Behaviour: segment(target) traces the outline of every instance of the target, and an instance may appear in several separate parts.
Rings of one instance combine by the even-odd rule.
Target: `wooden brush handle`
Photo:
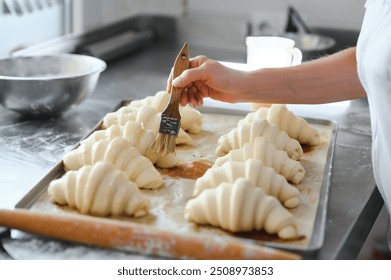
[[[171,97],[169,103],[169,105],[172,111],[175,110],[178,112],[179,117],[180,117],[179,110],[179,105],[181,94],[183,90],[183,88],[172,87]]]
[[[150,226],[128,222],[112,220],[75,214],[52,214],[18,209],[16,210],[0,210],[0,226],[17,229],[32,233],[63,240],[102,247],[119,249],[144,254],[173,258],[210,259],[301,259],[299,255],[285,251],[234,241],[230,239],[214,238],[201,235],[187,235],[161,230]]]
[[[172,78],[174,79],[183,73],[184,70],[188,69],[190,65],[189,58],[189,52],[187,43],[185,43],[180,51],[177,56],[174,64],[173,71],[173,76]],[[183,88],[171,87],[171,93],[172,95],[170,99],[170,104],[169,106],[173,108],[179,108],[179,104],[180,98]]]

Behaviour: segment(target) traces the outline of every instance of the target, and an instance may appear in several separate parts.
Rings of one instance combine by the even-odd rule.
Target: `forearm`
[[[356,57],[355,48],[351,48],[341,52],[316,60],[292,67],[273,69],[263,69],[255,71],[249,73],[247,78],[248,84],[244,88],[249,89],[241,94],[240,101],[274,103],[307,104],[315,104],[332,102],[364,97],[366,94],[359,80],[357,72]]]

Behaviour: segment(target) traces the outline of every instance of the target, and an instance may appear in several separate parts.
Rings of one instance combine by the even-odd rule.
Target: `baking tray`
[[[216,228],[205,226],[190,226],[191,223],[185,222],[182,214],[177,225],[176,220],[166,219],[142,219],[115,217],[125,222],[152,223],[158,228],[171,229],[176,232],[183,230],[184,234],[189,233],[216,235],[267,246],[290,251],[301,254],[304,258],[313,258],[317,252],[323,245],[326,227],[327,211],[333,157],[337,131],[337,124],[331,120],[311,118],[304,118],[318,129],[326,140],[324,146],[318,150],[321,156],[317,155],[317,171],[313,172],[308,166],[314,166],[311,162],[306,163],[305,156],[302,163],[306,170],[306,175],[303,181],[315,182],[319,185],[315,191],[306,187],[300,190],[303,201],[307,202],[303,209],[289,210],[299,217],[303,214],[311,216],[302,218],[307,225],[305,237],[301,240],[291,241],[284,241],[263,233],[256,232],[241,234],[232,234]],[[73,211],[60,206],[55,206],[48,201],[47,188],[51,181],[64,175],[62,159],[16,204],[16,208],[28,208],[52,212]],[[225,134],[236,125],[237,121],[245,116],[249,111],[236,110],[220,108],[202,107],[199,111],[204,115],[203,131],[217,139],[221,134]],[[193,180],[185,179],[181,181],[171,180],[170,176],[164,175],[165,182],[171,186],[173,182],[180,185],[177,190],[169,192],[143,191],[148,193],[153,200],[160,196],[170,203],[168,210],[177,209],[172,215],[177,217],[182,212],[186,201],[191,197]],[[210,152],[216,146],[214,141],[208,149],[199,151],[193,146],[185,146],[177,149],[178,156],[185,155],[185,161],[190,161],[200,157],[213,161],[216,156]],[[78,148],[81,141],[100,128],[103,120],[100,120],[73,148]],[[123,100],[115,107],[113,112],[125,105],[129,104],[132,100]],[[157,217],[163,213],[161,209],[154,211]],[[305,149],[305,155],[314,153]],[[208,117],[214,120],[208,123]],[[206,146],[201,141],[198,145]],[[180,196],[178,200],[178,193],[185,193]],[[202,135],[197,138],[202,139]],[[159,205],[163,201],[158,201]]]

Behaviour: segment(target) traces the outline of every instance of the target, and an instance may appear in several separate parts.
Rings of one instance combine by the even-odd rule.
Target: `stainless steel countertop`
[[[52,167],[58,161],[107,113],[111,111],[123,99],[139,99],[165,88],[167,76],[180,44],[160,42],[151,47],[109,64],[107,70],[102,74],[94,94],[76,108],[56,119],[42,120],[21,120],[18,115],[0,107],[0,207],[12,209],[15,205]],[[348,102],[322,105],[297,105],[289,107],[296,113],[306,117],[325,118],[335,120],[338,125],[338,131],[332,170],[326,233],[324,246],[316,257],[320,259],[355,259],[382,206],[383,202],[376,188],[372,172],[371,157],[371,135],[368,105],[366,99]],[[53,258],[86,258],[86,251],[89,258],[98,259],[110,259],[129,258],[128,254],[96,249],[85,246],[37,238],[30,235],[27,240],[3,240],[6,248],[20,249],[22,252],[13,256],[30,259]],[[190,47],[191,55],[205,54],[217,60],[244,62],[245,54],[237,52],[225,52],[207,49],[194,49]],[[0,259],[9,257],[0,250]],[[70,249],[73,253],[69,254]]]

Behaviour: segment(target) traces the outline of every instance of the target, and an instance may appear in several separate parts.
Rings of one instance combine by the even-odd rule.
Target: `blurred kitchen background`
[[[73,51],[74,41],[83,34],[93,33],[99,30],[106,30],[106,35],[112,36],[112,41],[91,47],[90,51],[96,51],[109,60],[107,52],[110,48],[118,52],[123,51],[127,45],[129,50],[136,45],[130,41],[137,41],[136,47],[145,45],[150,37],[143,29],[143,23],[146,27],[149,21],[141,21],[133,31],[145,32],[141,34],[133,33],[123,37],[120,32],[111,33],[103,28],[146,16],[151,16],[155,19],[167,19],[175,21],[173,28],[158,32],[160,36],[185,41],[199,49],[214,49],[220,51],[239,52],[245,60],[245,37],[249,35],[283,35],[287,32],[319,34],[333,39],[333,44],[317,49],[315,41],[297,47],[302,49],[306,61],[356,44],[364,12],[364,0],[289,0],[245,0],[239,1],[231,0],[75,0],[0,0],[0,58],[29,51],[53,50],[53,43],[64,38],[70,38],[71,45],[63,44],[57,51]],[[383,209],[359,256],[360,259],[377,258],[384,248],[381,241],[384,239],[386,215]]]
[[[226,49],[232,51],[244,51],[244,37],[248,35],[255,35],[266,34],[275,35],[282,34],[286,31],[308,32],[307,27],[314,33],[329,35],[336,40],[336,44],[332,46],[334,50],[346,47],[355,43],[361,24],[364,11],[363,7],[365,0],[324,1],[318,0],[309,1],[305,0],[246,0],[242,1],[228,0],[167,0],[163,1],[155,0],[116,0],[112,1],[102,0],[0,0],[0,56],[4,57],[17,50],[31,46],[44,41],[68,34],[78,34],[95,30],[105,26],[127,20],[132,17],[143,15],[154,15],[175,18],[179,21],[177,35],[191,44],[209,48]],[[300,31],[289,25],[289,12],[288,7],[294,7],[305,26]]]

